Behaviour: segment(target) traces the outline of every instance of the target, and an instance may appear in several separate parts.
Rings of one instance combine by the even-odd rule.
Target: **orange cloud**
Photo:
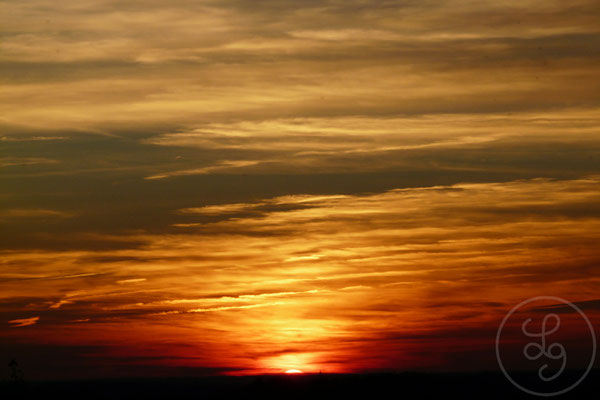
[[[30,326],[36,324],[40,318],[39,315],[38,317],[34,317],[22,319],[17,319],[8,321],[9,324],[11,324],[11,328],[17,327],[21,327]]]

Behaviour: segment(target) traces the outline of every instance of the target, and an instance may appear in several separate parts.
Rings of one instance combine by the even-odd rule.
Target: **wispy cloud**
[[[222,307],[204,308],[192,309],[187,312],[195,313],[214,312],[218,311],[239,310],[248,309],[259,308],[279,305],[284,303],[280,302],[267,302],[269,303],[254,304],[250,305],[236,306],[228,306]]]
[[[1,136],[0,141],[11,142],[21,142],[40,141],[61,140],[65,140],[69,138],[65,137],[55,136],[40,136],[18,137],[13,137]],[[48,161],[52,161],[54,160],[50,160]]]
[[[46,209],[8,209],[10,210],[0,211],[0,218],[45,218],[49,217],[58,218],[66,218],[71,217],[75,214],[71,213],[62,211]]]
[[[130,278],[132,279],[128,279],[118,280],[117,283],[122,285],[125,284],[132,284],[139,283],[143,282],[147,280],[146,278]]]
[[[254,165],[261,163],[258,161],[244,160],[246,161],[223,161],[217,165],[200,168],[191,169],[185,170],[181,170],[163,173],[145,177],[145,179],[164,179],[169,177],[178,176],[183,176],[196,175],[207,174],[217,172],[230,172],[236,169]]]
[[[100,327],[115,340],[129,340],[126,332],[139,332],[134,346],[146,346],[177,334],[181,343],[194,343],[199,334],[220,338],[204,347],[227,349],[227,362],[252,368],[279,363],[271,353],[291,344],[311,349],[308,363],[316,368],[329,363],[335,352],[336,370],[344,371],[344,364],[367,368],[382,363],[419,365],[410,354],[425,342],[463,341],[464,334],[453,333],[457,323],[477,340],[472,342],[473,352],[487,343],[477,327],[494,325],[505,307],[527,296],[546,291],[578,302],[594,299],[600,282],[594,278],[600,256],[596,248],[600,223],[597,175],[575,180],[537,179],[495,183],[469,183],[433,187],[400,189],[361,195],[292,195],[267,198],[247,203],[222,204],[210,209],[192,207],[174,215],[185,220],[209,215],[211,219],[199,222],[181,234],[130,233],[147,244],[141,247],[101,252],[51,252],[24,255],[5,253],[4,273],[35,277],[42,265],[47,271],[85,266],[97,273],[63,274],[86,283],[86,291],[66,298],[62,293],[73,288],[72,279],[27,279],[28,297],[4,310],[15,313],[18,309],[39,310],[56,332],[77,329],[81,338],[92,342],[97,336],[89,327]],[[14,280],[3,283],[3,297],[10,298],[25,290],[23,285]],[[244,360],[244,354],[259,342],[266,355],[259,359]],[[362,359],[365,352],[372,352],[372,342],[381,346],[370,361]],[[72,320],[90,320],[74,326]],[[276,208],[283,204],[303,207]],[[147,337],[141,330],[154,333]],[[207,319],[193,319],[201,314]]]
[[[54,164],[60,162],[57,160],[49,159],[45,158],[27,157],[20,158],[12,157],[2,157],[0,160],[0,167],[7,167],[26,166],[42,164]]]
[[[38,317],[34,317],[22,319],[17,319],[9,321],[8,320],[9,325],[10,323],[12,328],[30,326],[36,324],[40,318],[39,315]]]

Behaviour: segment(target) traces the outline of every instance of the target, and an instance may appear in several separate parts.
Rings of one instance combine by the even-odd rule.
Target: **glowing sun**
[[[296,369],[290,369],[285,371],[286,374],[302,374],[303,372],[303,371]]]

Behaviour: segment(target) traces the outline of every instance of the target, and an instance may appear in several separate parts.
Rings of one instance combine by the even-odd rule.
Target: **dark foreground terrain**
[[[122,379],[116,380],[25,382],[0,382],[0,400],[22,399],[169,399],[267,398],[290,399],[301,399],[330,398],[335,399],[356,398],[379,399],[445,398],[504,399],[536,398],[517,389],[500,373],[448,374],[408,373],[364,374],[345,375],[341,374],[248,376],[241,377],[225,376],[189,378]],[[595,370],[578,386],[566,394],[556,397],[560,399],[597,399],[600,387],[600,370]],[[570,372],[576,377],[578,372]],[[523,383],[529,378],[523,377]]]

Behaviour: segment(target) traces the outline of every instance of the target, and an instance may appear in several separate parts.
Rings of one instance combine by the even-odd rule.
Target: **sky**
[[[531,296],[558,296],[578,304],[598,327],[600,316],[600,69],[600,11],[595,0],[458,1],[314,0],[31,1],[1,0],[0,13],[0,358],[18,359],[27,377],[39,379],[277,373],[293,368],[309,372],[359,372],[409,370],[447,371],[497,369],[493,348],[498,324],[510,308]]]

